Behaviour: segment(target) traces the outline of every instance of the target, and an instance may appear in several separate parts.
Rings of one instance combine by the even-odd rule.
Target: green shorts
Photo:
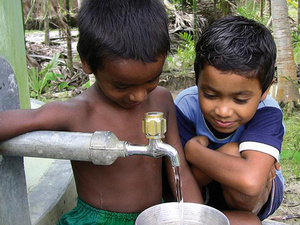
[[[58,225],[99,225],[103,224],[108,225],[134,225],[136,219],[139,214],[140,213],[118,213],[101,210],[100,210],[89,205],[78,198],[77,205],[76,207],[67,213],[63,215],[59,221]]]

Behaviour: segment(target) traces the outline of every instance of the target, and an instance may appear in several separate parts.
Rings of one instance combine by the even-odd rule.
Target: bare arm
[[[191,139],[186,145],[185,152],[187,160],[206,174],[223,185],[247,196],[256,196],[262,193],[267,185],[269,172],[274,164],[274,159],[273,157],[263,153],[255,151],[243,151],[240,156],[230,155],[220,151],[212,151],[198,143],[195,139]]]
[[[200,188],[201,188],[210,183],[213,179],[207,175],[202,171],[198,168],[192,164],[190,166],[192,173],[194,176]],[[207,147],[209,145],[209,141],[207,137],[205,136],[197,136],[195,137],[194,137],[197,142],[204,147]]]
[[[275,169],[280,169],[280,164],[276,161],[272,166],[269,172],[265,187],[256,195],[248,196],[228,186],[222,185],[224,197],[228,206],[233,209],[238,209],[252,212],[256,215],[267,201],[272,187],[272,181],[276,175]],[[241,157],[239,150],[238,143],[228,143],[217,150],[220,152],[239,157]]]
[[[70,108],[73,108],[74,103],[70,102],[54,102],[45,105],[37,109],[21,109],[4,111],[0,112],[0,141],[8,139],[24,133],[36,130],[68,130],[70,127],[70,118],[72,118],[72,113],[75,110],[70,110]]]

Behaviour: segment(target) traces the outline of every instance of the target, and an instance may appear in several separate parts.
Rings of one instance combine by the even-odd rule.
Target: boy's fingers
[[[275,179],[276,175],[276,168],[275,163],[271,168],[271,170],[270,170],[268,179],[269,181]]]
[[[275,169],[277,170],[281,170],[281,164],[280,163],[276,161],[275,164]]]

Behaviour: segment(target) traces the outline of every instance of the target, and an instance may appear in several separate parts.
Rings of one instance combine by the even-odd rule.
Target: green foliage
[[[299,115],[294,114],[292,115],[288,114],[284,114],[284,121],[286,128],[286,132],[282,146],[281,159],[283,164],[286,163],[290,164],[290,166],[292,166],[294,174],[298,177],[299,177],[300,167],[300,152],[299,148],[300,144],[300,120]]]
[[[299,64],[300,62],[300,34],[299,30],[300,28],[300,24],[297,29],[292,31],[291,34],[293,44],[294,52],[294,59],[296,64]]]
[[[293,8],[297,9],[298,5],[298,0],[287,0],[287,3],[289,7],[293,7]]]
[[[169,61],[169,66],[174,69],[179,70],[180,70],[180,74],[185,74],[193,65],[195,57],[195,52],[193,36],[191,34],[187,33],[181,33],[179,34],[180,40],[179,45],[176,50],[176,53],[173,55],[169,55],[167,58],[168,63]]]
[[[245,17],[249,19],[252,19],[261,23],[265,25],[267,24],[268,20],[267,18],[261,18],[260,13],[260,8],[258,7],[256,7],[256,5],[252,0],[248,0],[245,5],[238,5],[236,12],[240,15]]]
[[[64,79],[64,77],[62,74],[58,74],[53,71],[58,67],[60,54],[55,54],[48,64],[43,69],[39,71],[38,68],[33,67],[29,69],[28,73],[29,83],[30,95],[32,98],[36,98],[41,101],[41,96],[43,92],[47,92],[49,88],[52,84],[51,81],[55,81],[59,78]],[[65,81],[63,81],[58,83],[57,88],[59,91],[63,91],[67,88],[73,88]]]
[[[288,11],[288,15],[295,20],[297,19],[298,2],[298,1],[299,0],[287,0]]]
[[[243,6],[238,6],[238,8],[236,10],[238,14],[247,18],[251,18],[252,19],[256,17],[257,17],[258,11],[254,10],[253,9],[253,5],[252,1],[247,1],[245,5]]]
[[[84,89],[88,89],[91,85],[90,80],[88,81],[82,85],[83,90]]]

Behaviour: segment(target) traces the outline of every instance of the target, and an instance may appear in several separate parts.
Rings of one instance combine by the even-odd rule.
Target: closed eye
[[[124,85],[118,85],[114,87],[119,91],[126,91],[128,87],[129,86],[124,86],[126,85],[122,86]]]
[[[159,80],[159,76],[157,77],[156,77],[153,79],[149,81],[147,82],[149,83],[155,83]]]
[[[150,83],[156,83],[159,79],[160,76],[162,72],[162,70],[157,76],[147,82]]]
[[[203,96],[208,99],[215,99],[217,96],[213,94],[210,94],[203,92]]]
[[[250,99],[242,99],[234,98],[234,101],[238,104],[242,104],[240,105],[248,103],[248,100]]]

